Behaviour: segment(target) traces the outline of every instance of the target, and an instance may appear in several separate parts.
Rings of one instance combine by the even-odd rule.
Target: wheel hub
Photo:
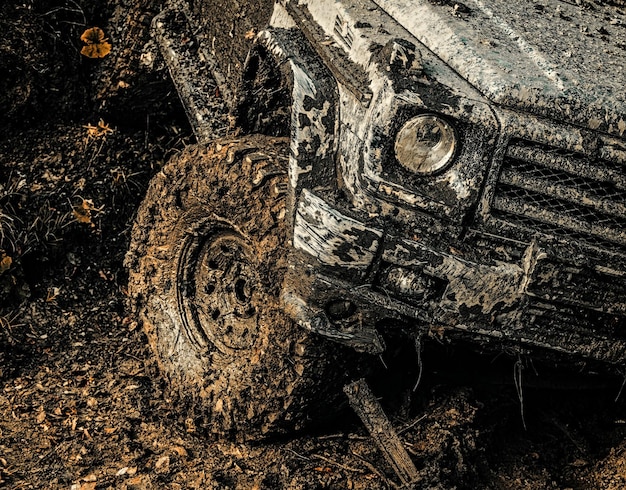
[[[182,309],[188,326],[196,333],[207,339],[221,351],[248,349],[252,348],[258,336],[257,309],[255,305],[255,288],[257,281],[252,252],[243,237],[233,231],[222,231],[210,237],[191,249],[183,262],[184,272]]]

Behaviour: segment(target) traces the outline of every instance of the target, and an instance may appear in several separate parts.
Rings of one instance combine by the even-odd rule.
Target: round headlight
[[[435,115],[421,115],[411,119],[401,128],[396,137],[395,144],[395,154],[399,163],[406,169],[419,174],[429,174],[442,169],[452,160],[457,146],[457,138],[453,127],[445,120]]]

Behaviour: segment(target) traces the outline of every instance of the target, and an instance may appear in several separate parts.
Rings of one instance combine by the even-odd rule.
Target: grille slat
[[[569,175],[564,172],[550,170],[546,172],[540,167],[527,165],[503,169],[500,178],[500,183],[526,190],[534,193],[551,195],[560,200],[569,202],[577,206],[580,203],[592,203],[594,208],[598,209],[604,213],[619,217],[626,216],[626,192],[618,189],[612,189],[601,183]]]
[[[526,142],[513,142],[508,147],[506,153],[506,160],[511,159],[533,163],[543,168],[563,171],[571,175],[590,179],[596,182],[604,182],[626,191],[626,177],[623,166],[607,160],[602,160],[591,165],[589,163],[590,158],[585,155],[564,150]]]
[[[530,221],[542,224],[537,231],[556,236],[585,241],[595,246],[615,244],[626,246],[626,173],[620,164],[604,160],[596,162],[584,155],[525,141],[513,141],[507,149],[491,206],[493,215],[512,224],[527,228]]]

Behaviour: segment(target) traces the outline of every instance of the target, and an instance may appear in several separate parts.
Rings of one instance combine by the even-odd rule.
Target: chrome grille
[[[626,173],[623,165],[605,160],[592,161],[584,155],[521,140],[513,140],[508,146],[496,187],[491,209],[492,215],[514,225],[547,234],[586,242],[596,246],[626,248]]]

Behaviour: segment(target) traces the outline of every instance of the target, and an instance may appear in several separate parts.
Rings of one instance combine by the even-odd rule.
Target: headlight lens
[[[444,168],[453,158],[457,144],[457,139],[454,128],[445,120],[435,115],[421,115],[411,119],[401,128],[396,137],[395,146],[395,155],[400,164],[406,169],[419,174],[430,174]]]

